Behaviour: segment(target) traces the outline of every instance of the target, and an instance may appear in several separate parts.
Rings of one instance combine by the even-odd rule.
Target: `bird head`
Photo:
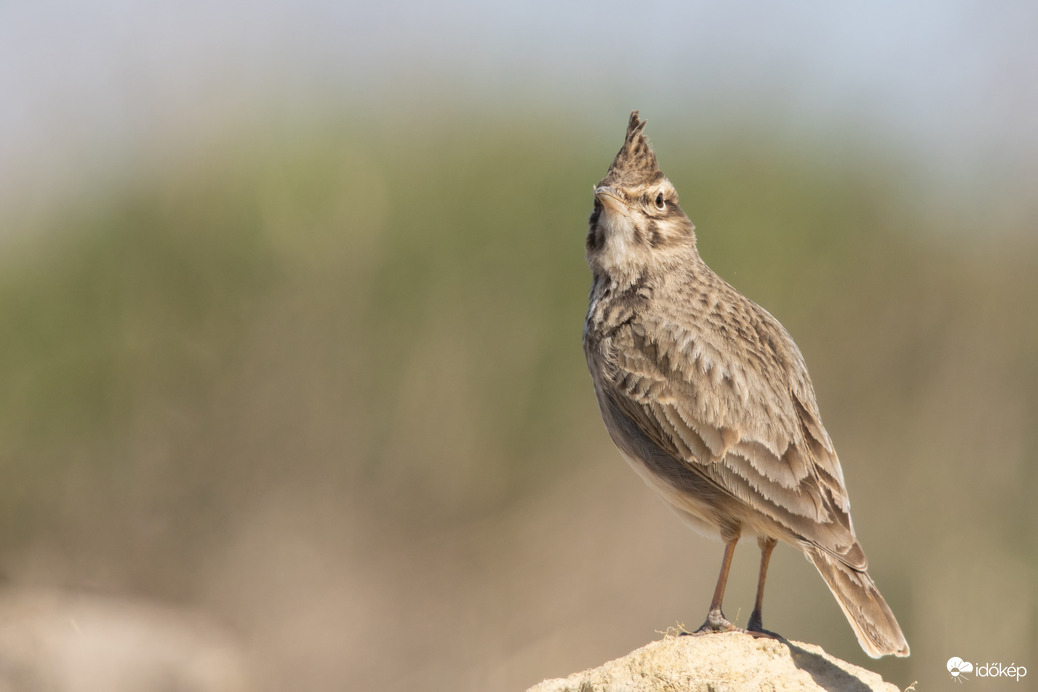
[[[635,110],[630,117],[624,144],[609,167],[607,174],[594,188],[594,208],[589,221],[589,230],[586,243],[588,262],[594,272],[601,272],[622,281],[624,276],[635,277],[649,265],[667,263],[695,248],[694,226],[679,206],[677,192],[659,168],[656,157],[644,133],[645,122]]]

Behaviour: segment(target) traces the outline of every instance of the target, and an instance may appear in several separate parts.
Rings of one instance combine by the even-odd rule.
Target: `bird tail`
[[[867,572],[854,569],[818,547],[808,545],[803,547],[806,557],[812,562],[826,582],[852,627],[862,648],[870,657],[875,658],[891,654],[901,657],[909,656],[909,646],[892,612]]]

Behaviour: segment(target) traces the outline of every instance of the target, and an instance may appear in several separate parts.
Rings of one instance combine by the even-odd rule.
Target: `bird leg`
[[[763,629],[762,622],[762,603],[767,571],[771,554],[776,544],[776,539],[760,536],[758,541],[761,552],[760,570],[754,610],[752,612],[747,626],[747,630],[754,633],[773,634]]]
[[[730,569],[735,547],[739,537],[738,532],[736,535],[726,543],[719,576],[706,621],[700,628],[696,630],[694,634],[718,632],[735,631],[741,631],[725,617],[722,611],[722,603],[726,584]]]

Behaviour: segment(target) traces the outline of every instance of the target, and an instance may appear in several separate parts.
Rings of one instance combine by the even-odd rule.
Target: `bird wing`
[[[813,543],[855,569],[866,569],[865,554],[857,544],[850,518],[850,508],[840,465],[831,441],[822,424],[803,357],[783,327],[770,314],[740,296],[742,311],[690,322],[672,317],[651,320],[641,317],[613,333],[607,394],[617,408],[660,448],[731,495],[802,539]]]

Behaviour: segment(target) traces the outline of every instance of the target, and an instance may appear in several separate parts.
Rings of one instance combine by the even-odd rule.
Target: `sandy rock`
[[[793,641],[757,638],[739,632],[700,636],[668,636],[596,668],[574,674],[564,679],[547,680],[531,688],[528,692],[641,692],[669,690],[716,692],[750,690],[786,691],[791,690],[876,690],[898,692],[898,687],[883,681],[879,675],[831,656],[817,646]]]

